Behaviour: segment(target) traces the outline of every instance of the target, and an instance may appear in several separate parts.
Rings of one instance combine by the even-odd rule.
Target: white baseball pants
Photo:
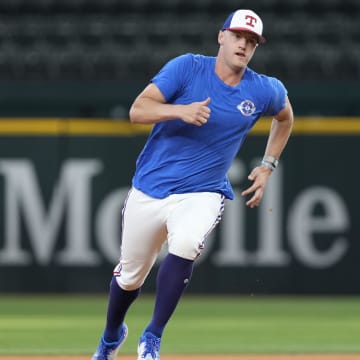
[[[168,249],[170,253],[189,260],[196,260],[204,246],[204,242],[207,236],[220,221],[224,208],[224,196],[220,194],[211,192],[204,192],[180,194],[174,194],[162,199],[153,198],[132,187],[123,209],[123,218],[121,252],[120,261],[113,271],[119,285],[126,290],[133,290],[141,287],[155,262],[164,243],[168,241]]]

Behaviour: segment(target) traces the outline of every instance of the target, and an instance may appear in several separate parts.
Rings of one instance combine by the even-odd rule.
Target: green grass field
[[[185,296],[179,306],[165,333],[162,348],[162,353],[345,353],[360,353],[360,298],[352,297],[335,298],[291,297],[199,297]],[[104,325],[107,300],[105,296],[20,296],[0,296],[0,354],[91,354],[96,346]],[[127,322],[130,331],[128,339],[123,348],[123,353],[135,353],[138,338],[151,313],[154,298],[142,295],[128,313]]]

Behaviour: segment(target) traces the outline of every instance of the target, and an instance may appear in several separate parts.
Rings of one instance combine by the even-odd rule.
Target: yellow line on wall
[[[136,125],[132,124],[127,120],[91,119],[69,118],[65,119],[57,118],[0,118],[0,136],[9,135],[50,136],[64,135],[77,136],[123,136],[144,135],[148,134],[151,129],[151,125]],[[360,135],[360,118],[352,117],[300,117],[295,119],[293,131],[293,135]],[[267,135],[269,131],[271,123],[271,118],[263,118],[254,126],[249,135]]]
[[[57,119],[53,118],[45,119],[21,119],[15,118],[13,119],[0,119],[0,135],[31,135],[46,136],[63,135],[86,136],[111,136],[145,134],[149,133],[151,126],[141,125],[134,125],[125,120],[112,121],[108,119],[96,119],[92,120],[86,119]]]
[[[302,117],[300,118],[295,118],[292,134],[295,135],[360,135],[360,118],[340,117]],[[250,133],[254,135],[263,135],[268,133],[271,125],[271,119],[267,119],[259,120]]]

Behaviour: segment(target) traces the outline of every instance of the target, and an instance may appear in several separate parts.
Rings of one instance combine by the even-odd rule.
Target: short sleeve
[[[193,64],[193,54],[186,54],[174,58],[165,64],[159,72],[152,78],[151,82],[155,84],[159,88],[161,92],[164,96],[167,102],[171,102],[171,100],[177,97],[183,90],[189,78]]]
[[[283,83],[279,80],[275,78],[271,77],[269,77],[269,83],[270,89],[269,94],[270,96],[266,113],[271,116],[278,114],[281,110],[285,108],[286,104],[287,89],[285,87]]]

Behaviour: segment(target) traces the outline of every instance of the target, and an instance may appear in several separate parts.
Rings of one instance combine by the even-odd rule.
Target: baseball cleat
[[[122,334],[119,340],[115,342],[111,342],[109,343],[104,340],[103,336],[102,336],[99,344],[92,358],[92,360],[116,360],[116,357],[119,350],[121,346],[125,341],[128,334],[128,329],[125,323],[122,326]]]
[[[140,338],[138,348],[138,360],[160,360],[160,350],[161,338],[156,337],[156,336],[151,333],[147,332],[145,332]]]

